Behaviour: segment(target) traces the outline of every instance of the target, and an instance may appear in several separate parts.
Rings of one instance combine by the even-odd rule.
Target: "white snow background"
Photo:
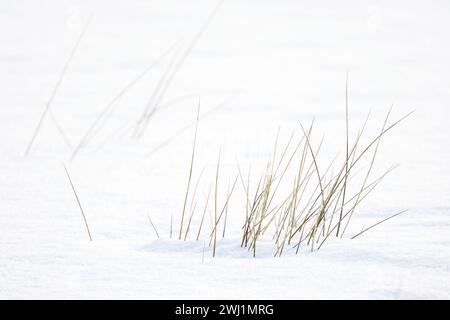
[[[168,56],[120,99],[97,136],[70,161],[71,151],[55,126],[52,115],[75,146],[100,112],[123,87],[175,43],[184,51],[218,2],[210,0],[42,1],[0,0],[0,298],[27,298],[129,298],[170,299],[229,298],[248,299],[359,298],[382,299],[450,299],[450,150],[449,146],[450,68],[450,3],[446,1],[325,1],[225,0],[213,20],[199,39],[166,92],[162,102],[177,102],[156,112],[140,141],[126,136],[107,138],[114,132],[139,116],[171,60]],[[245,217],[245,208],[232,198],[226,238],[218,242],[218,255],[214,260],[208,247],[203,257],[203,241],[168,239],[171,214],[177,231],[183,204],[194,128],[190,126],[163,148],[149,155],[151,150],[196,119],[198,98],[204,113],[226,100],[230,101],[199,121],[195,175],[206,165],[206,187],[213,179],[219,149],[222,166],[220,189],[225,192],[236,171],[236,160],[245,168],[267,162],[279,127],[282,142],[298,124],[316,120],[316,139],[325,134],[323,156],[331,157],[345,149],[345,78],[349,71],[349,110],[353,134],[371,109],[370,132],[377,132],[390,105],[394,103],[393,120],[415,109],[415,113],[384,138],[376,166],[381,171],[396,163],[401,164],[359,208],[345,238],[331,240],[318,252],[301,251],[274,258],[272,242],[261,244],[256,258],[240,247],[240,229]],[[54,99],[29,156],[24,156],[25,150],[71,50],[89,16],[91,21]],[[68,167],[92,231],[93,243],[89,242],[80,212],[64,171],[63,162]],[[351,241],[350,236],[370,225],[405,208],[408,212],[384,223]],[[162,237],[158,240],[148,220],[149,215]]]

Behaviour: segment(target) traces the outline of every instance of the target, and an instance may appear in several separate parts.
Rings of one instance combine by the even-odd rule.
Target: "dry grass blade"
[[[364,233],[376,226],[395,217],[404,213],[408,211],[409,210],[403,210],[380,221],[365,229],[360,232],[352,237],[350,238],[353,239],[354,239]]]
[[[98,145],[95,152],[99,151],[116,138],[118,139],[123,137],[130,132],[135,124],[135,121],[132,120],[125,124],[123,124],[116,130],[107,137],[100,143]],[[170,136],[164,140],[159,144],[146,153],[147,156],[151,155],[155,153],[169,144],[179,136],[197,123],[194,119],[192,122],[186,125],[180,129],[174,134]],[[200,115],[200,120],[201,120],[211,115],[215,112],[224,107],[237,97],[240,94],[238,93],[232,95],[224,101],[220,103],[211,109]],[[192,97],[194,95],[186,95],[181,97],[172,99],[172,100],[160,105],[160,109],[170,106],[178,102]],[[196,95],[197,98],[199,95]]]
[[[205,216],[207,211],[210,197],[211,190],[211,186],[209,189],[204,208],[202,215],[201,221],[199,227],[196,239],[198,241],[200,236],[204,221]]]
[[[40,130],[47,115],[49,111],[55,96],[67,72],[69,66],[75,55],[80,43],[84,36],[91,19],[90,17],[85,24],[73,48],[72,49],[55,85],[49,99],[34,131],[25,153],[26,157],[28,155]]]
[[[148,156],[152,155],[161,149],[165,147],[176,138],[182,134],[197,122],[191,122],[180,129],[174,134],[166,139],[148,152],[147,155]],[[201,115],[199,119],[201,120],[211,115],[215,112],[219,110],[227,105],[239,95],[240,94],[233,94],[228,98],[214,107],[205,112]]]
[[[213,246],[214,253],[214,257],[215,255],[215,250],[217,239],[217,230],[220,222],[225,213],[228,208],[229,202],[234,190],[237,183],[238,178],[237,175],[228,194],[225,202],[221,210],[219,215],[215,214],[215,221],[213,229],[210,236],[210,243],[213,239],[214,241],[214,248]]]
[[[345,219],[352,211],[355,206],[356,206],[366,198],[379,184],[388,174],[394,170],[397,166],[393,166],[390,168],[382,175],[366,186],[363,191],[364,192],[363,196],[360,196],[361,192],[359,192],[355,195],[346,201],[345,205],[347,205],[348,204],[356,198],[359,197],[358,201],[343,215],[342,219]],[[334,227],[330,229],[327,235],[326,235],[317,249],[320,249],[325,242],[328,238],[334,231],[337,227],[337,225],[334,226]]]
[[[80,210],[81,214],[83,218],[86,229],[90,240],[92,243],[92,238],[88,223],[80,201],[75,188],[73,184],[72,180],[66,167],[65,165],[64,167],[65,171],[71,186],[72,190],[74,194]]]
[[[391,130],[404,120],[414,113],[414,111],[411,111],[390,125],[386,128],[368,144],[360,154],[353,160],[349,170],[355,166],[361,159],[377,142],[379,140],[388,132]]]
[[[224,223],[223,227],[222,238],[225,238],[226,226],[227,226],[228,210],[228,203],[227,203],[225,211]],[[230,187],[228,184],[227,197],[228,199],[230,196]]]
[[[64,142],[67,146],[69,149],[73,149],[73,146],[70,140],[65,132],[63,128],[52,112],[53,111],[49,110],[49,114],[56,128],[60,134]]]
[[[190,214],[188,222],[185,233],[184,240],[185,241],[186,241],[189,233],[192,220],[192,219],[194,215],[197,204],[197,202],[195,202],[191,208]]]
[[[218,206],[218,184],[219,178],[220,158],[221,154],[219,153],[222,151],[219,151],[218,162],[217,160],[216,176],[215,180],[214,209],[214,226],[212,231],[213,247],[213,252],[212,254],[214,258],[216,253],[217,233],[217,228],[218,220],[217,216]]]
[[[197,205],[197,201],[195,200],[197,191],[199,185],[203,174],[206,168],[206,166],[204,166],[200,173],[196,183],[194,189],[192,193],[190,209],[190,215],[185,233],[184,240],[186,241],[190,228],[191,224],[195,211]]]
[[[199,101],[197,113],[197,117],[193,143],[189,173],[188,180],[183,207],[181,221],[179,235],[179,240],[181,240],[184,223],[187,201],[188,201],[189,191],[191,183],[193,168],[195,153],[196,142],[197,136],[198,125],[200,110],[200,101]]]
[[[337,228],[336,236],[339,236],[340,227],[342,219],[343,209],[343,205],[345,202],[346,193],[347,187],[347,180],[349,172],[348,170],[349,154],[349,137],[348,104],[348,71],[346,77],[345,98],[345,103],[346,125],[346,151],[345,172],[345,178],[343,187],[342,192],[342,204],[340,214],[340,216]]]
[[[381,136],[380,135],[380,139],[378,139],[376,143],[375,148],[370,164],[369,168],[364,179],[363,183],[361,187],[361,190],[363,190],[372,170],[380,144],[381,140]],[[386,116],[381,132],[383,132],[387,124],[390,114],[392,110],[392,105]],[[348,226],[349,222],[350,221],[354,211],[354,207],[350,214],[344,229],[343,229],[341,237],[342,236],[343,236]],[[357,202],[358,202],[359,196],[359,194],[356,201]],[[342,215],[341,218],[342,219]]]
[[[160,78],[153,91],[152,95],[147,103],[142,115],[137,122],[133,135],[136,137],[140,137],[143,133],[142,128],[144,124],[149,121],[149,120],[157,110],[157,105],[152,110],[151,107],[154,106],[155,100],[159,100],[158,94],[164,89],[165,81],[166,83],[171,71],[174,67],[177,58],[179,53],[179,48],[177,50],[167,66],[165,71]]]
[[[89,127],[86,132],[83,136],[79,143],[74,150],[71,156],[70,160],[73,160],[82,147],[85,147],[95,134],[95,132],[98,132],[102,123],[104,123],[106,118],[108,114],[112,112],[113,108],[120,99],[123,96],[134,86],[151,70],[155,67],[163,60],[165,56],[171,52],[177,43],[172,44],[158,59],[148,66],[139,74],[122,88],[111,100],[102,110]]]
[[[160,236],[157,230],[157,229],[153,223],[149,215],[148,218],[148,219],[154,231],[157,236],[158,240],[160,237]]]
[[[167,90],[186,60],[197,43],[212,21],[214,17],[219,10],[224,0],[220,0],[217,4],[213,10],[209,15],[204,23],[195,35],[183,53],[175,66],[173,67],[172,72],[168,77],[160,91],[158,98],[156,98],[154,103],[150,101],[143,115],[139,120],[137,124],[135,133],[138,138],[142,137],[146,130],[149,122],[151,118],[158,108],[160,103],[163,99]]]

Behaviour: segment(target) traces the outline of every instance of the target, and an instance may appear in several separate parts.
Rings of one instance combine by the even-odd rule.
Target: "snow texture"
[[[25,1],[1,0],[0,5],[0,260],[0,299],[44,299],[119,298],[130,299],[330,299],[450,299],[450,154],[449,143],[450,63],[450,3],[446,1],[325,1],[225,0],[189,54],[160,101],[165,107],[158,108],[141,140],[114,133],[139,117],[176,52],[183,54],[218,2],[203,0],[108,1],[66,0]],[[226,237],[218,240],[217,257],[212,259],[206,230],[198,242],[191,236],[186,242],[169,238],[171,214],[177,234],[186,186],[194,126],[199,98],[202,113],[215,110],[200,120],[194,176],[206,165],[200,196],[207,193],[221,149],[221,195],[236,172],[236,160],[242,168],[257,167],[268,161],[279,126],[283,142],[293,129],[316,118],[317,138],[325,134],[323,156],[327,158],[345,150],[345,78],[349,71],[349,106],[352,135],[356,132],[371,109],[370,133],[377,132],[389,107],[393,104],[393,120],[412,110],[416,112],[383,140],[377,165],[379,172],[396,163],[401,164],[360,207],[346,237],[331,240],[318,252],[288,250],[281,258],[274,258],[271,238],[261,241],[256,258],[240,246],[240,231],[246,211],[237,198],[232,200]],[[72,152],[100,112],[120,90],[175,43],[174,49],[119,99],[101,129],[70,161]],[[29,155],[23,155],[64,65],[88,17],[92,19],[62,81]],[[76,201],[62,165],[67,165],[91,229],[94,241],[90,242]],[[352,241],[350,237],[371,224],[405,208],[408,212],[380,225]],[[151,218],[162,238],[157,237],[147,218]],[[194,217],[193,228],[197,231],[199,217]],[[174,135],[164,147],[151,151]],[[68,138],[64,141],[58,126]]]

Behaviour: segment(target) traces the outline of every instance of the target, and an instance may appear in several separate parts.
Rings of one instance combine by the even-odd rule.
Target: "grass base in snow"
[[[352,142],[349,132],[348,108],[346,106],[345,137],[345,154],[341,164],[336,164],[336,158],[326,165],[320,159],[320,152],[323,147],[323,137],[318,146],[313,146],[313,122],[307,130],[300,124],[302,135],[296,138],[294,131],[285,145],[281,145],[277,134],[272,156],[260,175],[256,176],[256,186],[251,185],[255,177],[250,171],[244,176],[238,164],[238,173],[235,178],[228,177],[229,184],[223,203],[219,204],[218,183],[222,177],[220,173],[220,152],[218,158],[215,176],[203,206],[197,196],[198,185],[203,174],[202,170],[194,186],[193,177],[200,106],[198,110],[189,168],[188,178],[180,221],[178,240],[187,240],[192,226],[192,220],[199,207],[203,207],[202,216],[197,235],[198,241],[206,213],[209,212],[211,223],[209,237],[204,240],[212,251],[212,256],[216,257],[218,235],[221,229],[223,239],[225,234],[230,199],[235,189],[238,178],[241,183],[244,202],[241,206],[245,214],[240,243],[240,247],[247,248],[255,258],[263,237],[272,238],[272,254],[279,257],[290,248],[294,248],[297,254],[303,246],[312,251],[318,250],[332,237],[343,238],[354,214],[361,203],[395,167],[391,167],[380,176],[372,179],[371,175],[378,154],[381,141],[388,132],[412,113],[409,113],[396,121],[388,123],[392,108],[388,112],[378,134],[362,143],[369,115]],[[382,223],[406,211],[401,211],[363,229],[351,238],[355,238]],[[212,186],[213,194],[210,199]]]

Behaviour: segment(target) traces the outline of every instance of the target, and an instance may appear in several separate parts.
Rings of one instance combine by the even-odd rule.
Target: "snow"
[[[261,0],[226,0],[168,88],[163,101],[189,96],[157,112],[142,140],[121,136],[101,143],[120,127],[138,118],[171,59],[165,59],[123,96],[97,136],[70,161],[71,152],[48,116],[28,157],[23,154],[63,66],[87,18],[92,14],[92,20],[50,108],[73,145],[77,144],[101,110],[128,83],[178,40],[183,51],[218,2],[205,0],[131,1],[124,3],[105,1],[5,1],[0,2],[0,88],[0,281],[0,297],[6,299],[55,298],[220,299],[345,299],[450,299],[450,190],[448,106],[450,99],[450,7],[447,1],[323,1],[313,2]],[[240,246],[240,230],[246,211],[238,196],[232,200],[226,237],[218,240],[217,257],[212,259],[206,231],[199,241],[169,239],[170,217],[174,218],[174,233],[178,232],[187,178],[193,133],[192,125],[154,154],[149,152],[195,119],[199,96],[202,113],[233,97],[233,99],[200,121],[194,177],[206,166],[200,194],[207,193],[221,149],[221,192],[235,176],[237,160],[243,169],[267,163],[279,126],[282,142],[301,123],[316,119],[317,139],[324,133],[324,158],[345,150],[345,76],[349,70],[351,130],[355,132],[371,109],[370,132],[377,132],[390,105],[394,104],[393,119],[415,109],[415,113],[383,139],[377,166],[380,172],[396,162],[401,164],[360,207],[346,237],[332,240],[317,252],[288,250],[281,258],[273,258],[273,245],[269,238],[261,241],[256,258]],[[62,165],[67,165],[92,231],[93,243],[89,241],[80,213]],[[405,208],[408,212],[380,225],[352,241],[349,237],[365,227]],[[149,215],[162,236],[158,240],[148,220]],[[199,217],[192,222],[197,231]]]

